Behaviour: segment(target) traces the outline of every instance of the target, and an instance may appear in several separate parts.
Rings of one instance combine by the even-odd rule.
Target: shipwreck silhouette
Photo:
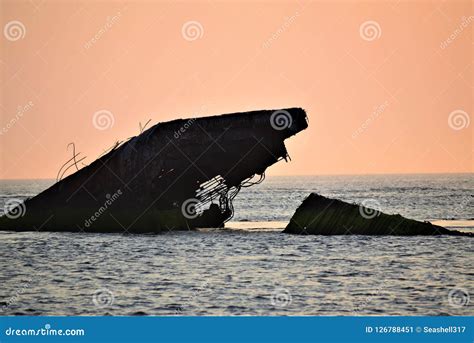
[[[24,216],[7,215],[0,218],[0,229],[23,231],[35,230],[46,231],[123,232],[132,233],[155,232],[171,230],[184,230],[199,227],[222,227],[233,215],[232,201],[241,188],[263,180],[267,168],[281,159],[287,159],[288,154],[283,141],[308,127],[306,112],[300,108],[288,108],[277,110],[264,110],[208,117],[176,120],[157,124],[113,149],[87,166],[66,177],[36,196],[24,202]]]
[[[158,124],[123,143],[115,145],[108,153],[34,197],[8,210],[0,219],[0,230],[29,231],[58,231],[144,233],[212,227],[219,228],[233,216],[232,201],[241,189],[263,181],[266,169],[278,161],[289,157],[283,141],[308,127],[306,112],[301,107],[275,110],[264,110],[200,118],[182,119]],[[293,234],[334,235],[439,235],[474,236],[470,233],[449,230],[438,226],[405,218],[399,215],[389,215],[360,205],[352,204],[311,193],[298,208],[283,232]],[[73,163],[68,168],[62,167],[58,175],[62,175],[79,161],[73,144]]]

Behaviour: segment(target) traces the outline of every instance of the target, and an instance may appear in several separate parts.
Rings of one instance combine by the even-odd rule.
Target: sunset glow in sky
[[[139,133],[139,125],[151,120],[149,126],[167,120],[252,110],[302,106],[309,115],[309,128],[286,142],[292,162],[275,164],[268,171],[269,175],[473,172],[473,41],[474,13],[471,1],[313,1],[259,1],[183,1],[179,3],[160,1],[102,1],[0,0],[0,21],[2,32],[0,39],[0,178],[55,178],[59,169],[73,154],[66,146],[72,141],[88,164],[114,143]],[[97,123],[97,112],[105,116],[106,122]]]

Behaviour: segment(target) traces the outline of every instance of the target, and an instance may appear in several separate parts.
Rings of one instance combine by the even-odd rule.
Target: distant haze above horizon
[[[359,3],[352,1],[213,2],[209,1],[157,2],[2,0],[0,4],[0,179],[55,179],[60,167],[72,157],[72,149],[67,147],[72,141],[87,165],[117,142],[139,134],[140,126],[151,120],[146,128],[163,121],[254,110],[303,107],[309,116],[309,128],[285,141],[292,161],[278,163],[268,169],[268,175],[336,175],[359,174],[473,173],[473,39],[474,17],[471,1],[388,1]]]

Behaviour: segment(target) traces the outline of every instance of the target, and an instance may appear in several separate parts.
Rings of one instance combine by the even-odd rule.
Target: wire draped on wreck
[[[81,162],[87,158],[86,156],[81,158],[80,160],[76,160],[76,156],[77,157],[81,154],[80,152],[76,154],[75,149],[75,144],[72,142],[68,144],[67,149],[70,146],[74,147],[73,148],[73,157],[65,162],[60,168],[57,175],[56,180],[56,182],[61,181],[67,171],[73,166],[75,166],[77,171],[79,170],[79,169],[77,165],[80,161]],[[117,148],[123,143],[129,140],[134,137],[129,137],[127,140],[123,141],[119,141],[115,142],[112,146],[104,151],[99,157],[100,159],[100,157]],[[142,126],[141,122],[139,122],[139,132],[140,134],[144,131],[146,127],[151,121],[151,119],[150,119]],[[69,166],[63,171],[63,168],[67,166],[71,161],[74,161],[74,164]]]
[[[224,221],[227,222],[233,218],[234,214],[233,200],[238,194],[242,188],[249,187],[259,184],[265,180],[265,172],[260,175],[258,181],[250,181],[256,176],[254,175],[243,181],[240,185],[228,188],[225,183],[225,179],[219,175],[210,180],[203,183],[196,192],[196,197],[198,201],[196,208],[197,213],[202,213],[205,209],[209,209],[211,205],[218,199],[219,206],[222,213],[229,211],[230,213],[229,217]]]
[[[63,164],[59,170],[56,178],[56,182],[61,181],[67,171],[72,167],[75,166],[77,172],[79,169],[77,163],[81,162],[87,158],[86,156],[82,157],[81,159],[77,160],[76,159],[80,154],[80,152],[76,154],[75,149],[75,145],[73,142],[68,144],[67,149],[70,146],[74,147],[73,148],[73,156]],[[75,162],[71,165],[67,165],[72,161]],[[65,168],[64,170],[62,169]]]

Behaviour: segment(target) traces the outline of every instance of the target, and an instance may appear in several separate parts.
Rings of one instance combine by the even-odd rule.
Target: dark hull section
[[[24,215],[17,218],[9,214],[0,218],[0,230],[78,231],[93,232],[121,232],[136,233],[191,229],[197,227],[220,227],[233,215],[232,200],[242,186],[250,185],[254,176],[264,176],[266,168],[288,155],[283,140],[307,128],[306,112],[298,107],[281,110],[266,110],[191,119],[184,119],[158,124],[115,148],[89,165],[53,185],[49,189],[24,202]]]
[[[422,222],[405,218],[400,215],[389,215],[376,210],[359,205],[347,203],[340,200],[327,198],[316,193],[312,193],[307,197],[296,211],[284,231],[285,233],[300,234],[325,235],[405,235],[409,236],[416,235],[442,235],[473,236],[469,233],[464,233],[457,231],[452,231],[442,227],[434,225],[428,222]]]

